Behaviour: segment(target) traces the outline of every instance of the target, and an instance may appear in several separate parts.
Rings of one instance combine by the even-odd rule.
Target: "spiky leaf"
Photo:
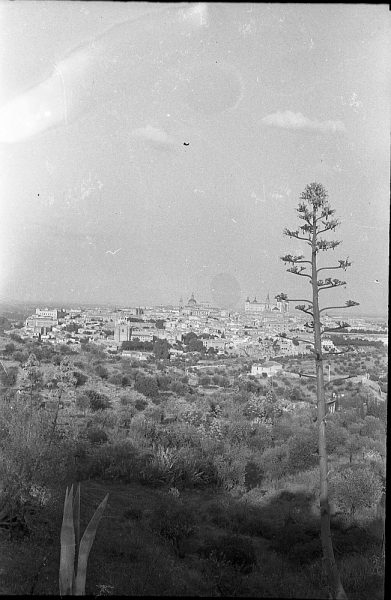
[[[87,527],[80,542],[77,572],[74,593],[76,595],[85,595],[85,587],[87,568],[88,557],[96,534],[97,528],[101,519],[106,506],[109,494],[107,494],[96,510]]]
[[[68,489],[67,487],[65,497],[63,513],[63,518],[60,541],[61,541],[60,565],[59,574],[59,584],[60,596],[67,595],[72,595],[72,591],[74,574],[75,540],[73,520],[73,487],[72,485],[68,494]]]

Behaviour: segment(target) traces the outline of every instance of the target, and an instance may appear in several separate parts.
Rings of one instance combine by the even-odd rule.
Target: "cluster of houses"
[[[304,322],[301,316],[290,314],[285,304],[280,304],[258,303],[254,312],[249,309],[246,300],[245,309],[242,313],[219,309],[205,302],[197,302],[193,293],[187,303],[180,302],[178,306],[143,307],[110,309],[104,308],[45,309],[37,308],[35,314],[28,317],[20,334],[24,337],[36,338],[54,344],[66,344],[77,350],[85,342],[92,342],[101,346],[109,353],[116,353],[122,351],[124,356],[141,359],[147,357],[139,350],[122,350],[122,344],[130,341],[149,342],[165,339],[172,347],[190,332],[196,333],[207,351],[212,348],[215,353],[236,355],[269,360],[278,356],[300,356],[311,352],[311,334],[305,331]],[[324,347],[326,351],[333,351],[334,346],[331,340],[324,339]],[[180,353],[179,349],[171,348],[172,355]],[[258,308],[262,304],[262,311]]]

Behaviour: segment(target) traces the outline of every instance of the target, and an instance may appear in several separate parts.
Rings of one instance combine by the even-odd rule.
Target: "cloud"
[[[149,124],[144,127],[133,130],[132,135],[135,137],[143,139],[152,143],[155,145],[160,146],[168,147],[174,145],[175,141],[172,137],[168,135],[165,131]]]
[[[282,112],[278,112],[265,116],[261,121],[266,125],[288,129],[295,129],[293,130],[301,129],[314,131],[318,131],[322,133],[334,133],[345,132],[346,130],[344,123],[340,121],[324,121],[312,120],[306,117],[301,113],[295,113],[291,111],[286,111]]]

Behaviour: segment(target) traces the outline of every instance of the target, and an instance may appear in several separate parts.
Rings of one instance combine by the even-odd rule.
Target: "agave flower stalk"
[[[96,510],[89,523],[80,542],[80,483],[73,499],[73,484],[70,490],[66,489],[63,514],[63,519],[61,531],[61,547],[59,577],[59,586],[60,596],[69,595],[85,595],[85,588],[88,558],[96,534],[97,528],[101,519],[107,503],[108,497],[108,493]],[[77,562],[77,568],[75,572],[75,562]]]

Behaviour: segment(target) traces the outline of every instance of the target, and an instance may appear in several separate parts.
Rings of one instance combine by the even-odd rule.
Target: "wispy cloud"
[[[167,134],[164,130],[153,126],[149,124],[143,127],[133,130],[132,135],[135,137],[143,139],[156,145],[162,147],[169,147],[174,145],[175,141],[172,137]]]
[[[324,121],[312,120],[300,113],[295,113],[288,110],[283,112],[278,112],[265,116],[262,120],[263,124],[275,127],[298,130],[298,129],[316,131],[323,133],[338,133],[347,131],[342,121],[334,121],[330,120]]]

